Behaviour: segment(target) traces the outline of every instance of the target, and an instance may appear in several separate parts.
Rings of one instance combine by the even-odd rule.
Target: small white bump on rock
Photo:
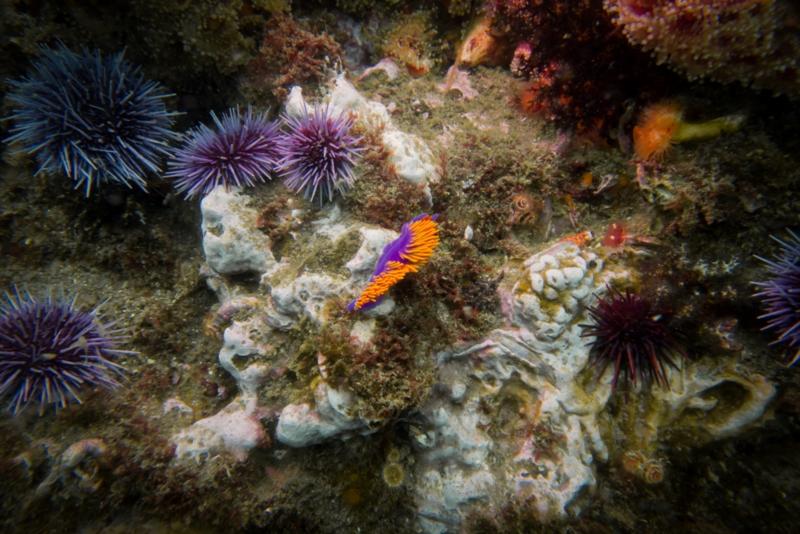
[[[544,297],[549,300],[554,300],[558,299],[559,296],[557,291],[551,287],[546,287],[543,292]]]
[[[545,266],[549,266],[553,268],[558,268],[559,264],[558,260],[553,256],[549,254],[542,254],[539,259]]]
[[[558,290],[566,288],[566,281],[564,273],[559,269],[548,269],[545,273],[545,278],[549,286],[551,286]]]
[[[572,317],[563,307],[559,306],[553,316],[554,321],[560,324],[564,324],[569,323]]]
[[[471,225],[467,225],[464,232],[464,238],[466,241],[470,241],[473,239],[474,235],[474,231]]]
[[[546,267],[544,263],[538,259],[534,260],[536,261],[531,262],[530,266],[530,272],[540,272],[546,268],[544,267]]]
[[[534,292],[539,293],[543,292],[544,286],[544,280],[542,276],[536,272],[530,272],[530,278],[531,286]]]
[[[567,295],[562,298],[563,305],[566,310],[570,312],[574,312],[577,310],[579,302],[571,295]]]
[[[466,385],[462,382],[458,381],[452,385],[451,390],[451,399],[455,402],[459,402],[463,399],[467,389]]]
[[[578,285],[582,279],[585,274],[583,270],[577,267],[564,267],[562,271],[567,283],[570,287],[574,287]]]
[[[587,263],[585,259],[579,255],[576,255],[573,259],[573,263],[579,268],[584,271],[588,270],[587,269]]]
[[[572,298],[573,297],[579,301],[581,301],[587,297],[591,292],[591,287],[583,285],[571,291]]]

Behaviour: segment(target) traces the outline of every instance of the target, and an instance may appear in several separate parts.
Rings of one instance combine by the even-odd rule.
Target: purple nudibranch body
[[[358,297],[347,306],[348,311],[367,310],[379,304],[390,288],[404,278],[408,274],[416,271],[430,259],[439,242],[438,226],[437,221],[438,215],[421,214],[403,225],[399,236],[385,247],[376,264],[375,268],[368,284]]]

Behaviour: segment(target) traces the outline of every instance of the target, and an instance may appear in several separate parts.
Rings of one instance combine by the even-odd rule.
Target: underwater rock
[[[65,449],[45,479],[40,483],[35,492],[35,497],[43,497],[49,495],[52,491],[54,486],[59,485],[69,492],[88,493],[95,493],[102,484],[103,480],[99,473],[100,468],[108,449],[104,442],[99,438],[81,439]]]
[[[266,378],[269,371],[269,366],[259,362],[257,356],[267,352],[267,347],[253,340],[253,334],[266,331],[270,328],[261,315],[257,315],[247,319],[236,321],[224,332],[224,342],[218,356],[220,364],[236,381],[238,389],[247,397],[255,398],[259,387]],[[252,363],[247,362],[250,358],[255,359]]]
[[[673,390],[652,389],[645,416],[635,422],[634,428],[621,428],[623,423],[604,416],[611,393],[610,369],[597,382],[580,379],[589,358],[590,347],[579,325],[590,321],[586,312],[611,282],[634,278],[623,266],[605,261],[594,251],[563,241],[525,260],[506,265],[506,283],[498,289],[509,326],[492,331],[484,340],[469,347],[444,351],[437,355],[439,382],[430,400],[421,408],[422,419],[411,431],[416,450],[414,491],[419,509],[418,520],[423,533],[455,532],[467,514],[479,509],[500,510],[510,497],[532,503],[539,522],[564,518],[578,495],[596,486],[594,462],[608,460],[615,443],[606,443],[607,436],[622,436],[651,452],[668,431],[683,430],[710,440],[730,436],[761,418],[775,388],[760,376],[743,377],[731,366],[704,367],[698,363],[686,364],[670,378]],[[664,477],[663,470],[647,480]]]
[[[340,294],[344,281],[337,280],[330,276],[322,274],[311,273],[298,276],[287,285],[279,287],[274,287],[271,291],[272,300],[276,311],[281,314],[295,317],[306,316],[318,323],[324,322],[322,314],[325,303],[331,297]]]
[[[241,394],[219,412],[211,416],[197,421],[171,438],[176,447],[175,454],[176,458],[206,459],[223,452],[228,452],[239,461],[244,461],[253,448],[269,444],[269,437],[260,420],[267,415],[267,411],[259,407],[257,393],[267,376],[270,367],[257,362],[244,366],[239,360],[253,356],[265,350],[251,339],[251,333],[266,328],[260,316],[235,322],[224,332],[224,342],[219,354],[220,365],[233,376]]]
[[[389,162],[395,170],[398,176],[412,183],[424,186],[426,197],[431,198],[428,184],[438,181],[439,177],[436,162],[433,153],[423,139],[416,135],[403,132],[392,123],[389,112],[383,104],[369,100],[359,93],[350,82],[341,75],[336,78],[334,87],[329,96],[330,104],[342,112],[354,112],[357,116],[357,121],[369,126],[382,128],[381,140],[389,152]],[[299,92],[293,89],[291,96]]]
[[[437,394],[421,409],[430,431],[417,440],[416,488],[420,525],[424,532],[449,532],[474,505],[501,506],[510,492],[523,499],[534,498],[541,521],[563,516],[570,502],[585,488],[595,485],[594,459],[606,460],[609,452],[601,437],[598,416],[611,394],[607,384],[588,394],[576,378],[586,364],[589,354],[585,339],[581,339],[579,323],[586,321],[585,311],[610,280],[629,276],[623,269],[607,270],[597,256],[572,244],[560,244],[531,257],[515,269],[513,286],[499,289],[510,321],[516,327],[494,330],[484,341],[465,349],[442,352],[438,356],[440,388],[446,394]]]
[[[308,403],[292,404],[285,406],[280,415],[276,433],[277,439],[282,443],[295,447],[301,447],[319,443],[329,439],[347,437],[355,433],[371,433],[371,422],[354,415],[359,399],[350,392],[323,382],[316,387],[314,393],[315,403],[313,408]],[[356,253],[345,265],[351,273],[351,277],[344,286],[344,290],[352,292],[367,281],[385,245],[397,237],[397,233],[386,229],[361,227],[358,231],[362,243]],[[355,325],[351,335],[366,343],[372,335],[373,323],[362,322]],[[386,315],[394,309],[394,301],[388,295],[381,303],[365,313],[369,316]],[[324,318],[307,310],[305,314],[324,323]],[[324,362],[319,362],[320,373],[323,379],[327,378],[324,368]],[[296,316],[297,307],[286,311]],[[316,305],[320,307],[324,305],[324,300],[319,299]],[[309,292],[306,302],[315,300]],[[273,289],[273,301],[278,305],[278,299],[274,299],[275,289]],[[325,297],[332,297],[337,295],[332,292]],[[295,280],[290,287],[294,287],[299,280]]]
[[[271,244],[268,237],[256,229],[257,211],[247,205],[249,198],[235,189],[227,190],[221,186],[211,191],[201,202],[203,247],[207,263],[216,272],[222,274],[236,274],[248,272],[264,273],[275,265],[276,261],[270,249]]]
[[[294,447],[303,447],[320,443],[335,437],[347,437],[355,433],[368,434],[374,431],[369,429],[369,422],[351,415],[351,410],[355,403],[354,395],[344,390],[335,388],[323,382],[318,385],[315,391],[315,404],[313,408],[307,403],[287,405],[281,412],[276,430],[276,437],[281,443]]]
[[[678,429],[691,434],[698,441],[707,441],[729,437],[741,431],[761,418],[776,392],[775,386],[758,373],[745,376],[737,372],[733,365],[711,366],[699,362],[687,365],[682,371],[670,371],[670,390],[653,390],[653,396],[660,402],[654,403],[641,426],[644,444],[653,443],[658,439],[659,431],[668,427],[673,430]]]
[[[261,294],[244,295],[234,280],[225,280],[209,272],[208,283],[222,301],[220,309],[236,309],[223,335],[224,342],[218,356],[220,364],[236,381],[240,396],[218,414],[197,422],[172,438],[177,445],[176,456],[205,457],[226,450],[239,459],[246,458],[249,450],[265,441],[265,434],[259,419],[266,409],[257,405],[257,395],[267,378],[287,363],[291,355],[281,347],[280,335],[310,319],[312,325],[321,326],[328,321],[328,303],[342,295],[353,294],[368,280],[385,245],[398,236],[397,232],[385,229],[365,227],[343,222],[338,207],[324,209],[320,218],[310,223],[311,233],[302,248],[288,249],[278,264],[266,249],[272,268],[261,277]],[[282,408],[276,432],[278,441],[291,446],[300,447],[347,435],[353,432],[370,432],[370,422],[352,415],[359,399],[349,392],[321,381],[314,390],[315,403],[313,408],[307,403],[288,404]],[[360,238],[356,252],[341,259],[342,265],[324,264],[314,271],[304,266],[309,250],[328,249],[349,236]],[[262,234],[253,226],[241,223],[242,218],[234,212],[235,234],[243,243],[256,243]],[[228,210],[248,210],[244,195],[227,195],[218,189],[210,194],[229,203],[218,202]],[[388,296],[381,304],[368,312],[367,317],[389,314],[395,304]],[[361,336],[367,340],[372,332],[366,326]]]
[[[243,396],[236,399],[215,415],[199,420],[189,427],[176,434],[172,439],[176,446],[175,454],[176,458],[207,459],[224,452],[228,452],[238,461],[246,460],[251,449],[269,444],[269,437],[260,421],[261,413],[257,408],[256,399]]]

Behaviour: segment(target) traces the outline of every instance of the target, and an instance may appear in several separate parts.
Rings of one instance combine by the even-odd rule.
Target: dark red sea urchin
[[[361,139],[351,134],[352,120],[347,114],[339,114],[327,106],[317,107],[310,111],[304,108],[302,116],[285,116],[288,131],[282,136],[281,147],[282,158],[279,163],[279,170],[283,174],[287,187],[297,192],[303,191],[305,197],[313,201],[319,192],[320,203],[325,199],[332,201],[335,192],[344,193],[351,185],[354,179],[353,171],[357,158],[362,150],[359,144]]]
[[[753,282],[761,289],[754,295],[760,298],[765,312],[758,317],[766,321],[763,330],[770,330],[778,333],[778,338],[773,341],[772,345],[782,345],[789,350],[787,365],[791,366],[800,360],[800,236],[789,230],[789,237],[785,240],[772,236],[782,246],[779,254],[773,259],[757,258],[767,264],[770,278],[762,282]]]
[[[0,303],[0,397],[9,401],[8,408],[14,415],[32,403],[38,404],[40,415],[50,405],[62,408],[73,402],[82,402],[77,393],[81,388],[98,386],[110,389],[120,386],[115,378],[123,374],[124,368],[113,361],[122,355],[134,353],[116,348],[126,337],[123,330],[115,327],[113,322],[101,322],[95,309],[86,312],[76,308],[74,299],[58,300],[49,297],[40,301],[28,294],[15,290],[5,295],[5,302]]]
[[[584,330],[581,336],[594,338],[591,344],[590,363],[600,369],[599,376],[601,376],[609,364],[613,363],[614,369],[612,388],[616,388],[620,376],[634,384],[640,379],[645,383],[655,382],[664,388],[669,386],[665,370],[665,365],[676,367],[672,357],[676,355],[683,357],[685,352],[675,343],[674,337],[662,318],[655,312],[651,303],[643,297],[628,290],[624,293],[614,290],[601,299],[596,306],[588,310],[590,317],[594,320],[594,324],[581,326]]]
[[[216,131],[203,124],[190,131],[182,147],[176,150],[169,163],[169,171],[165,177],[174,179],[175,189],[188,199],[198,195],[206,195],[217,186],[234,187],[250,187],[270,179],[278,160],[278,149],[279,127],[277,123],[268,120],[266,113],[255,113],[249,107],[243,115],[238,108],[232,108],[222,116],[221,121],[212,111],[211,116],[216,127]]]

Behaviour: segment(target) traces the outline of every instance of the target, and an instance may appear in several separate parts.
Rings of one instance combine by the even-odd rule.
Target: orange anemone
[[[680,125],[682,116],[682,109],[678,104],[670,102],[662,102],[650,105],[643,112],[638,123],[633,130],[634,149],[638,158],[645,160],[660,158],[673,143],[673,139]]]

